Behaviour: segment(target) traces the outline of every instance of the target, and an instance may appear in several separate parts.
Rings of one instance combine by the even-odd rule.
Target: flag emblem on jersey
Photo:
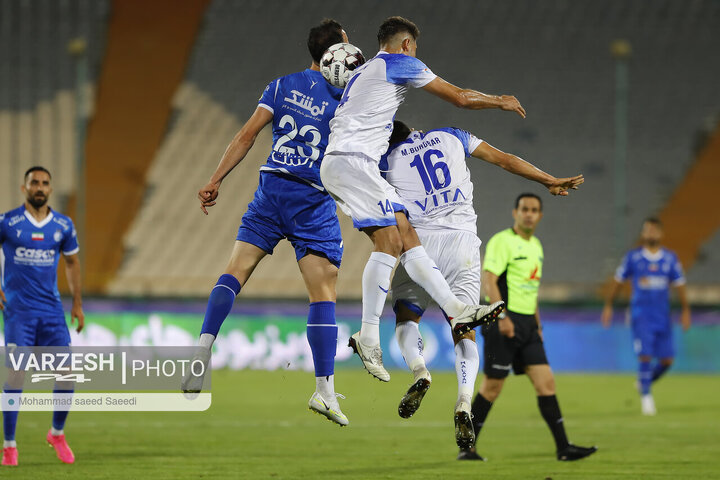
[[[40,241],[44,240],[44,233],[40,232],[33,232],[31,235],[31,239],[35,241]]]

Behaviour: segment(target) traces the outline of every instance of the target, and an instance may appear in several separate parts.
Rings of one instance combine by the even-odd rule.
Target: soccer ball
[[[333,45],[326,50],[321,58],[320,65],[320,70],[324,78],[332,85],[339,88],[344,88],[351,76],[354,70],[365,62],[364,57],[360,49],[349,43],[338,43]]]

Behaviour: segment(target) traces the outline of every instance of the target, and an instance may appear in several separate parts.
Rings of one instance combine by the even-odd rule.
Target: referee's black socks
[[[488,401],[482,394],[478,393],[472,403],[471,410],[473,416],[472,420],[476,438],[480,431],[486,419],[493,404],[493,402]]]
[[[550,429],[555,441],[557,450],[564,450],[569,444],[564,427],[563,419],[560,410],[556,395],[551,395],[547,396],[538,396],[538,405],[541,413],[549,428]],[[474,412],[474,403],[473,405],[473,414]]]

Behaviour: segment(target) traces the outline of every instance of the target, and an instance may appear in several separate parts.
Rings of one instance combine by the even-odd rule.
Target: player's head
[[[307,43],[309,51],[314,62],[319,65],[323,53],[331,46],[338,43],[348,42],[348,38],[340,23],[332,19],[324,19],[321,23],[310,30]]]
[[[391,146],[401,142],[407,139],[410,134],[412,130],[404,123],[395,119],[393,122],[393,130],[391,136],[389,140],[389,145]]]
[[[521,193],[516,199],[514,208],[512,214],[515,221],[515,228],[520,229],[528,233],[532,234],[537,226],[543,215],[542,208],[542,201],[540,197],[533,193]]]
[[[380,48],[391,53],[402,53],[414,57],[416,56],[417,46],[417,42],[420,32],[417,26],[411,21],[399,16],[394,16],[386,19],[381,25],[378,31],[377,37]]]
[[[641,231],[641,243],[646,246],[651,247],[656,247],[660,245],[663,237],[663,227],[661,221],[655,217],[649,217],[644,220]]]
[[[51,176],[49,171],[45,168],[41,166],[34,166],[25,171],[24,182],[21,189],[26,198],[27,202],[35,208],[39,208],[46,204],[52,191],[51,182]]]

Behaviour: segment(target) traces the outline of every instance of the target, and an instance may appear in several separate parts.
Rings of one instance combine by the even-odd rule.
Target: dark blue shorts
[[[339,268],[341,262],[343,249],[341,232],[337,215],[335,202],[327,192],[322,192],[303,181],[289,176],[267,172],[261,172],[259,185],[238,230],[237,240],[252,244],[270,254],[282,238],[290,241],[295,250],[298,261],[309,253],[318,254],[327,258],[333,264]]]
[[[633,344],[635,352],[638,356],[649,356],[659,358],[674,358],[674,351],[672,325],[670,323],[665,327],[645,325],[634,320],[632,324],[633,338]]]
[[[10,315],[6,313],[4,315],[4,334],[6,346],[12,344],[19,346],[68,346],[71,342],[70,336],[65,317],[57,315],[37,315],[15,314]]]

